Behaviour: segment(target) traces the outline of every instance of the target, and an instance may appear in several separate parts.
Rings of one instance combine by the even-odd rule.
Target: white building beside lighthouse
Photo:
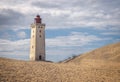
[[[37,61],[42,60],[40,61],[45,61],[45,24],[42,23],[42,20],[38,14],[34,20],[34,22],[35,23],[31,24],[31,36],[30,51],[30,60]]]

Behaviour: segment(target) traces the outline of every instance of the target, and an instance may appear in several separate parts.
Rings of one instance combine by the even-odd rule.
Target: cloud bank
[[[30,32],[29,34],[30,28],[30,24],[34,22],[34,18],[36,14],[40,14],[41,17],[44,24],[45,22],[46,26],[46,31],[53,31],[53,34],[49,34],[49,32],[48,33],[46,40],[46,52],[48,57],[46,58],[56,61],[61,60],[56,56],[60,55],[60,57],[64,59],[64,58],[69,56],[73,54],[78,54],[97,48],[110,43],[119,42],[120,40],[120,5],[120,1],[118,0],[75,0],[71,1],[67,0],[15,0],[1,0],[0,3],[0,47],[1,45],[0,52],[0,56],[18,58],[18,53],[23,55],[21,56],[27,58],[28,58],[30,41]],[[61,31],[65,31],[60,34]],[[56,35],[58,31],[59,35]]]

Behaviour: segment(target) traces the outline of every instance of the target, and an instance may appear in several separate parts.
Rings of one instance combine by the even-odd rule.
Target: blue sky
[[[75,0],[71,1],[67,0],[1,0],[0,3],[0,57],[12,58],[16,59],[25,60],[29,60],[29,56],[30,36],[30,26],[34,21],[35,16],[39,13],[42,19],[42,22],[46,24],[46,59],[48,60],[55,61],[55,62],[63,60],[74,55],[79,55],[82,53],[88,52],[92,50],[103,46],[109,44],[113,43],[120,42],[120,0]]]

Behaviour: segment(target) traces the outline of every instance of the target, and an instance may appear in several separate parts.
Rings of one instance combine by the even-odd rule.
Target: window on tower
[[[41,30],[38,31],[41,32]]]
[[[41,35],[38,36],[41,37]]]

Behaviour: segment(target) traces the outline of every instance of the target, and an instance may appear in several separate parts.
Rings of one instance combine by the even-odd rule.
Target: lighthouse
[[[38,15],[34,18],[34,22],[35,23],[31,24],[31,33],[30,48],[30,60],[35,61],[45,61],[45,24],[42,23],[42,18],[41,20],[40,15]]]

